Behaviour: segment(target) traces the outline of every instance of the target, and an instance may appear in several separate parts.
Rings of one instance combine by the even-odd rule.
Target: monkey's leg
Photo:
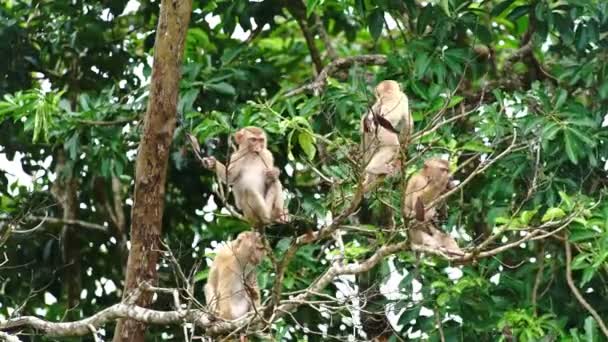
[[[391,146],[381,146],[373,156],[366,167],[365,171],[372,174],[377,175],[391,174],[394,170],[394,167],[391,162],[394,158],[396,154],[396,148]]]
[[[287,211],[284,207],[284,200],[282,194],[282,184],[278,181],[274,181],[270,186],[265,197],[265,202],[267,207],[271,209],[271,219],[279,223],[285,223],[289,222],[289,216]]]
[[[245,217],[254,223],[269,223],[271,218],[271,207],[267,205],[265,199],[262,194],[256,191],[252,190],[247,190],[244,194],[244,198],[242,210]]]
[[[231,302],[231,295],[223,293],[218,287],[216,302],[217,300],[218,316],[221,318],[229,320],[233,320],[233,312]]]

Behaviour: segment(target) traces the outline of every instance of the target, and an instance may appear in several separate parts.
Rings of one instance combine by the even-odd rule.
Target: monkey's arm
[[[249,274],[247,278],[247,283],[248,293],[252,302],[256,308],[261,306],[261,299],[260,290],[258,286],[256,272],[254,271]]]
[[[227,183],[227,179],[226,168],[222,162],[216,161],[215,166],[215,172],[220,181],[224,183]]]
[[[411,218],[418,218],[418,210],[422,209],[423,213],[422,214],[424,217],[424,203],[422,195],[425,184],[426,183],[423,177],[419,174],[415,174],[408,182],[405,192],[404,197],[404,208],[403,208],[405,216]]]
[[[227,183],[227,173],[226,168],[223,163],[217,161],[215,157],[211,156],[212,157],[206,157],[201,159],[204,167],[210,170],[213,170],[216,175],[217,175],[221,182]],[[231,162],[229,171],[230,175],[228,182],[232,182],[236,178],[234,174],[238,174],[238,168],[233,166]]]
[[[213,264],[207,280],[207,283],[204,288],[205,300],[206,303],[211,312],[217,312],[217,302],[218,298],[217,289],[217,273],[218,271]]]

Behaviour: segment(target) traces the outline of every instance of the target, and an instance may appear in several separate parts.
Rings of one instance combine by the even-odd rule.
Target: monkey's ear
[[[243,129],[242,129],[238,131],[234,134],[235,141],[239,146],[242,142],[242,141],[244,134],[245,134]]]
[[[424,205],[420,197],[418,197],[415,204],[415,217],[417,221],[424,221],[425,215],[425,210]]]

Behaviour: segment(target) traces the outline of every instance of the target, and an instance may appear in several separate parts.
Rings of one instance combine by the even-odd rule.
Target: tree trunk
[[[80,262],[81,258],[79,237],[80,231],[73,225],[65,223],[62,229],[60,241],[62,256],[62,260],[64,264],[63,277],[63,282],[67,296],[68,308],[73,309],[77,307],[80,299],[81,285],[81,266]],[[62,218],[66,221],[76,220],[78,217],[78,200],[77,193],[78,183],[73,174],[73,165],[68,166],[64,152],[61,148],[56,155],[56,170],[57,178],[52,187],[51,192],[59,204],[62,210]],[[68,319],[77,319],[76,311],[68,311]]]
[[[190,17],[192,5],[192,0],[162,0],[155,41],[154,58],[148,106],[144,121],[144,130],[140,141],[136,164],[134,198],[131,223],[131,247],[127,264],[126,280],[123,295],[123,299],[127,296],[144,281],[155,284],[157,280],[156,270],[163,215],[166,173],[171,143],[175,127],[181,63],[185,39]],[[145,325],[133,320],[120,320],[115,328],[114,341],[144,341],[145,333]],[[152,298],[149,293],[144,293],[136,303],[145,307],[149,306]]]

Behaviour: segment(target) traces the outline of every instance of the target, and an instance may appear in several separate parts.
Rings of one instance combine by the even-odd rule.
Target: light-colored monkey
[[[408,181],[404,196],[403,207],[403,213],[406,218],[416,218],[409,230],[409,236],[412,243],[439,249],[443,252],[460,255],[464,254],[455,241],[451,236],[436,228],[433,222],[437,215],[437,205],[431,206],[431,203],[444,193],[450,189],[452,179],[449,169],[448,161],[436,158],[433,158],[425,160],[423,169],[411,177]]]
[[[231,156],[227,171],[225,166],[213,157],[202,158],[203,164],[206,168],[214,170],[221,181],[232,186],[237,207],[242,211],[245,218],[253,224],[257,226],[273,222],[286,223],[289,219],[288,213],[284,206],[284,201],[282,195],[282,185],[278,178],[281,171],[274,166],[274,160],[272,154],[267,148],[266,134],[261,128],[250,126],[241,129],[235,133],[234,137],[238,148]]]
[[[260,305],[260,293],[257,283],[255,268],[260,264],[266,253],[260,233],[248,231],[239,234],[236,240],[231,241],[219,249],[211,266],[207,283],[204,288],[206,302],[210,310],[219,317],[226,320],[238,319]]]
[[[381,175],[392,174],[397,167],[398,163],[396,159],[399,155],[400,142],[412,135],[413,127],[413,120],[409,111],[408,97],[402,92],[399,83],[393,80],[384,80],[377,85],[375,89],[376,101],[370,110],[361,118],[362,147],[364,155],[365,171],[364,187],[368,186]]]

